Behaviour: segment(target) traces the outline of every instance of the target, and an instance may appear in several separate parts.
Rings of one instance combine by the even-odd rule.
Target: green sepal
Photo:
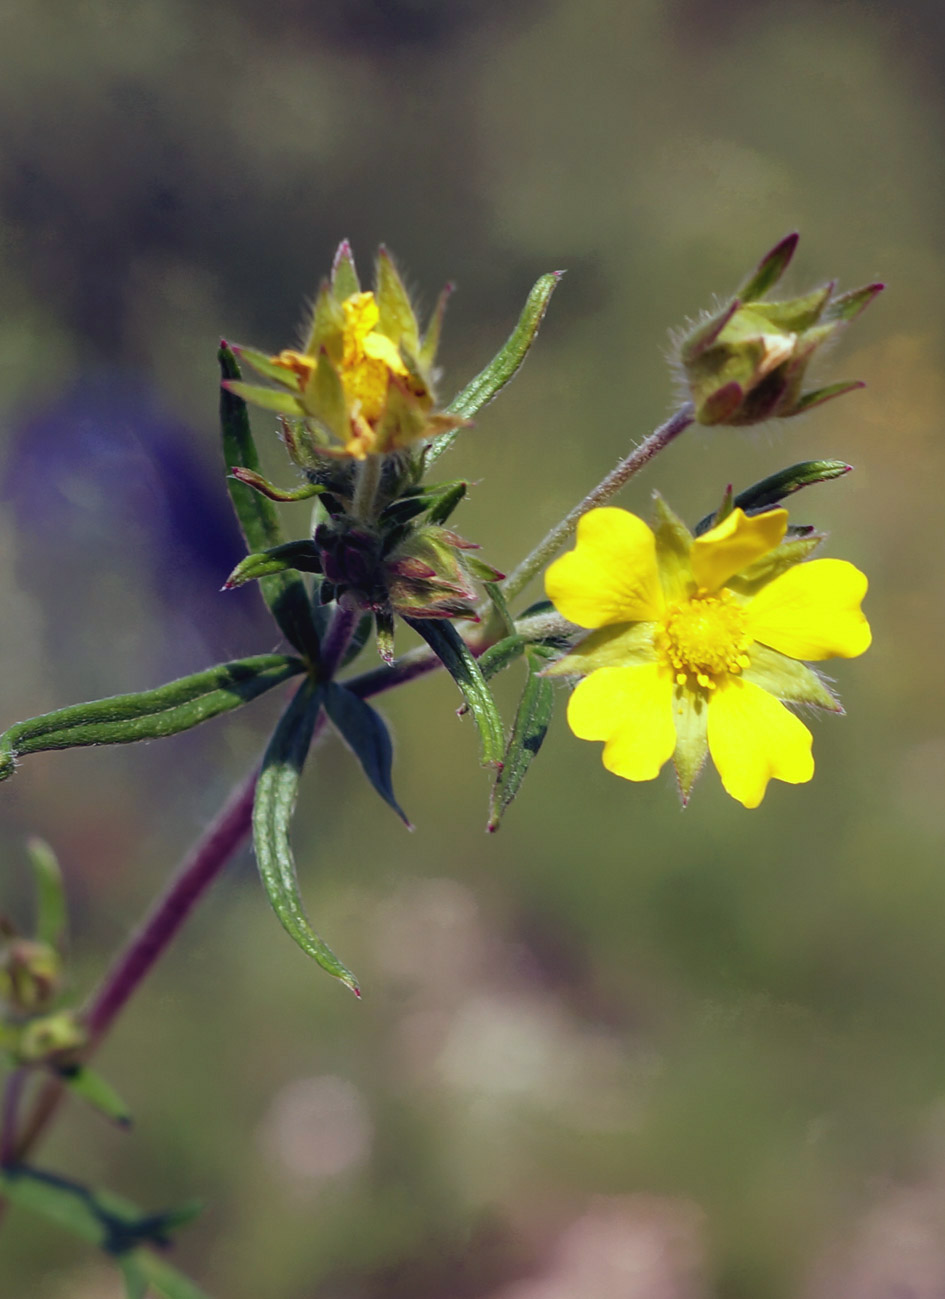
[[[132,1125],[132,1117],[128,1107],[111,1085],[100,1075],[83,1064],[57,1070],[58,1074],[69,1090],[119,1126],[127,1128]]]
[[[859,390],[866,386],[865,381],[842,381],[803,393],[798,397],[793,407],[788,413],[789,417],[805,413],[847,393]]]
[[[824,320],[838,320],[848,323],[854,319],[865,310],[885,287],[883,282],[875,282],[838,296],[829,303],[824,314]]]
[[[470,419],[499,393],[520,368],[536,337],[551,297],[564,272],[556,271],[540,277],[531,290],[517,324],[507,341],[489,364],[462,389],[446,408],[446,413],[466,420]],[[427,464],[431,463],[452,445],[457,433],[453,431],[441,435],[427,450]]]
[[[50,845],[40,838],[33,836],[28,839],[26,846],[36,885],[37,907],[36,938],[57,951],[61,951],[67,928],[67,910],[63,878],[57,858]]]
[[[834,713],[843,713],[843,707],[820,676],[814,669],[799,661],[790,658],[766,646],[756,643],[749,650],[750,664],[743,672],[744,679],[759,686],[782,701],[815,707]]]
[[[320,551],[310,539],[284,543],[263,552],[247,555],[232,571],[221,589],[228,590],[250,581],[258,580],[270,575],[290,570],[321,573],[321,562]]]
[[[285,489],[277,487],[258,473],[237,465],[232,472],[232,477],[272,500],[279,503],[291,503],[308,499],[321,494],[326,490],[322,484],[307,482],[295,488]]]
[[[428,371],[432,368],[438,347],[445,310],[453,289],[452,284],[447,284],[440,293],[421,343],[418,358],[420,365]]]
[[[296,573],[279,573],[260,581],[260,591],[282,632],[296,649],[312,658],[317,658],[318,641],[304,584]],[[254,554],[285,542],[275,505],[263,495],[237,479],[227,477],[228,491],[249,552]],[[240,396],[221,386],[220,415],[224,458],[228,476],[238,467],[259,473],[259,458],[252,435],[246,404]],[[224,380],[239,380],[240,370],[232,350],[222,342],[218,357]]]
[[[462,693],[479,731],[481,746],[481,761],[483,765],[501,766],[504,746],[504,732],[498,709],[475,657],[451,622],[441,619],[404,619],[426,641],[458,686]]]
[[[730,486],[727,490],[722,509],[701,519],[694,529],[694,535],[699,536],[718,524],[736,506],[747,513],[760,512],[774,508],[780,501],[805,487],[841,477],[852,470],[852,466],[840,460],[819,460],[798,463],[767,477],[732,497]]]
[[[419,332],[416,317],[401,278],[386,248],[382,246],[378,254],[376,269],[376,302],[379,314],[377,330],[399,346],[403,346],[411,358],[416,358],[420,348]]]
[[[317,366],[310,377],[304,393],[306,405],[310,413],[314,413],[325,428],[343,445],[347,443],[350,433],[347,400],[338,371],[332,361],[327,350],[324,346],[319,353]]]
[[[394,810],[409,829],[413,827],[395,797],[392,784],[393,747],[387,727],[380,715],[370,705],[336,682],[328,682],[325,687],[324,700],[325,710],[335,728],[357,758],[366,777],[383,800]]]
[[[265,378],[269,379],[285,387],[291,387],[297,392],[300,386],[300,380],[297,373],[265,353],[242,345],[232,344],[231,349],[240,364],[245,362]]]
[[[708,750],[707,731],[707,699],[704,693],[676,685],[673,691],[673,708],[676,733],[676,745],[673,758],[680,796],[683,806],[687,805],[694,784],[705,762]]]
[[[393,663],[395,647],[395,625],[392,611],[388,608],[381,608],[375,610],[375,636],[378,653],[383,662],[389,666]]]
[[[255,854],[262,881],[272,906],[285,930],[301,949],[329,973],[340,980],[360,997],[360,991],[356,979],[312,928],[304,910],[289,836],[290,824],[296,801],[300,777],[308,752],[323,699],[322,686],[309,680],[302,685],[283,715],[267,748],[257,784],[252,817]]]
[[[196,1204],[165,1212],[145,1214],[130,1202],[110,1192],[94,1191],[84,1184],[25,1164],[0,1169],[0,1193],[13,1203],[38,1214],[62,1227],[74,1235],[114,1256],[121,1256],[144,1244],[168,1245],[171,1233],[192,1220],[202,1209]]]
[[[517,711],[511,736],[504,755],[504,765],[497,775],[491,793],[487,832],[492,833],[497,831],[504,813],[517,795],[530,766],[542,745],[554,710],[555,690],[551,681],[541,675],[541,670],[546,662],[548,651],[530,645],[525,652],[528,673],[526,683]]]
[[[601,668],[626,666],[651,662],[654,656],[653,643],[659,625],[654,622],[639,621],[609,625],[587,633],[562,657],[557,658],[544,668],[544,676],[551,677],[583,676]]]
[[[279,414],[298,417],[304,414],[304,408],[299,397],[290,393],[274,388],[250,384],[235,380],[227,380],[223,389],[238,398],[266,410]]]
[[[360,283],[349,240],[343,239],[339,245],[334,257],[331,275],[331,286],[336,302],[341,303],[360,292]]]
[[[503,580],[506,575],[502,572],[478,557],[467,552],[463,556],[463,564],[467,571],[475,578],[490,587],[497,587],[497,584]]]
[[[306,665],[298,658],[272,653],[224,663],[152,690],[73,705],[16,724],[0,735],[0,780],[13,773],[16,758],[41,751],[102,744],[120,744],[160,738],[181,732],[241,706],[304,671]]]
[[[788,569],[808,558],[822,541],[825,534],[813,532],[801,537],[789,536],[772,550],[729,579],[726,586],[741,594],[751,596]]]
[[[447,486],[446,490],[436,497],[429,513],[429,521],[434,524],[442,525],[446,522],[456,508],[466,495],[467,491],[467,484],[465,480],[460,480]]]
[[[761,261],[757,267],[740,287],[735,296],[743,302],[754,301],[764,296],[779,281],[794,255],[799,239],[798,232],[792,232],[780,241]]]

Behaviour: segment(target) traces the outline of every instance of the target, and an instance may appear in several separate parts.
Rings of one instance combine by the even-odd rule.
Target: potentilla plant
[[[372,288],[362,286],[348,242],[341,243],[298,346],[274,352],[221,343],[221,428],[228,488],[248,549],[223,588],[256,582],[287,649],[221,664],[154,690],[71,706],[12,726],[0,736],[0,779],[11,775],[22,758],[37,751],[161,738],[241,707],[271,689],[298,682],[259,763],[188,857],[84,1007],[72,1006],[63,980],[61,938],[64,917],[54,860],[42,845],[32,850],[40,901],[36,936],[25,937],[1,920],[0,993],[7,1005],[0,1040],[10,1065],[0,1136],[0,1191],[71,1228],[118,1259],[131,1296],[152,1288],[175,1299],[200,1293],[153,1251],[192,1211],[145,1215],[123,1202],[27,1164],[27,1156],[68,1087],[121,1123],[126,1109],[87,1060],[206,889],[250,830],[263,886],[285,931],[316,963],[360,996],[359,982],[311,925],[304,906],[289,831],[304,766],[315,734],[330,725],[357,755],[369,785],[407,822],[394,793],[391,739],[370,698],[443,667],[459,688],[492,781],[487,828],[495,832],[542,746],[556,701],[567,693],[567,720],[576,737],[603,742],[604,767],[629,781],[651,780],[671,758],[684,804],[708,755],[729,795],[749,809],[759,806],[771,778],[798,784],[814,775],[811,734],[793,710],[798,705],[840,713],[838,698],[811,663],[863,654],[871,635],[861,607],[867,580],[847,559],[811,557],[825,537],[811,525],[791,523],[782,502],[802,488],[846,475],[851,466],[833,459],[798,463],[736,493],[727,487],[691,529],[654,493],[649,522],[607,502],[691,424],[740,426],[794,416],[863,385],[857,381],[805,387],[811,359],[874,299],[881,284],[837,296],[833,283],[786,302],[769,300],[798,243],[790,234],[766,256],[731,301],[680,336],[675,350],[687,397],[668,421],[638,445],[506,576],[452,526],[468,485],[430,473],[442,454],[516,373],[532,344],[561,273],[539,278],[509,339],[490,364],[447,403],[440,402],[436,354],[449,288],[423,329],[389,253],[378,253]],[[282,487],[261,476],[247,405],[268,413],[295,473]],[[525,683],[514,719],[502,721],[489,682],[521,662]],[[278,505],[309,499],[313,524],[303,537],[284,536]],[[519,608],[519,596],[544,569],[547,599]],[[422,642],[394,657],[401,622]],[[352,666],[372,643],[380,660],[359,672]],[[35,1091],[30,1111],[22,1105],[28,1085]],[[246,381],[246,365],[264,382]]]

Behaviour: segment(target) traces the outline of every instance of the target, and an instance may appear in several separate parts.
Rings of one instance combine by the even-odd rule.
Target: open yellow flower
[[[362,460],[371,455],[385,455],[459,426],[465,421],[435,410],[434,361],[445,294],[424,337],[401,280],[388,254],[382,249],[378,257],[376,290],[361,291],[348,244],[343,242],[337,255],[331,281],[323,284],[314,306],[308,338],[302,351],[286,349],[274,357],[247,347],[233,347],[238,356],[279,387],[267,388],[228,379],[226,386],[244,399],[302,422],[302,437],[287,436],[285,444],[304,468],[314,468],[320,456]]]
[[[806,704],[840,713],[841,707],[820,677],[802,661],[857,656],[868,648],[872,634],[859,606],[868,586],[865,576],[847,561],[823,558],[804,563],[820,537],[785,538],[788,512],[780,508],[749,517],[736,508],[718,525],[696,538],[658,497],[655,531],[635,515],[617,508],[596,508],[580,519],[576,548],[553,563],[546,572],[546,592],[564,618],[592,631],[548,673],[584,677],[571,695],[567,721],[578,738],[604,741],[604,767],[629,780],[651,780],[673,756],[684,803],[708,751],[729,794],[749,808],[758,806],[772,777],[790,783],[808,782],[814,771],[811,733],[784,704]]]

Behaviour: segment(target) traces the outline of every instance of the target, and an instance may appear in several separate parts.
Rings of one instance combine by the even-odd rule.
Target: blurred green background
[[[240,551],[223,483],[216,427],[218,335],[272,349],[287,345],[339,238],[350,236],[365,273],[378,241],[389,244],[427,307],[445,279],[456,281],[442,348],[447,396],[493,354],[539,272],[569,269],[525,371],[441,465],[479,483],[456,522],[504,570],[674,405],[667,332],[725,293],[790,228],[803,232],[789,291],[836,276],[844,289],[881,277],[890,287],[820,372],[870,386],[801,420],[750,431],[690,431],[620,498],[640,510],[655,486],[691,521],[736,488],[801,458],[844,457],[857,473],[799,497],[797,515],[831,531],[826,548],[871,574],[872,652],[834,672],[849,716],[814,721],[817,776],[808,787],[771,786],[761,809],[746,813],[707,771],[683,814],[669,772],[648,786],[617,781],[559,719],[500,835],[484,836],[488,781],[449,680],[428,678],[382,701],[397,739],[397,793],[419,829],[411,836],[365,787],[349,753],[324,742],[307,770],[295,835],[305,894],[317,926],[362,978],[363,1004],[313,968],[279,929],[244,851],[118,1025],[99,1062],[137,1115],[129,1137],[71,1104],[40,1161],[157,1207],[199,1195],[208,1207],[174,1255],[218,1299],[880,1299],[945,1292],[945,724],[942,682],[943,19],[938,0],[774,4],[760,0],[481,0],[206,1],[34,0],[0,10],[0,479],[3,485],[0,710],[3,724],[79,699],[137,688],[275,644],[255,591],[218,592]],[[257,755],[280,702],[270,696],[237,715],[156,745],[32,757],[2,790],[3,907],[29,915],[24,836],[40,832],[58,851],[69,881],[77,988],[89,988],[177,859]],[[3,1299],[109,1299],[121,1293],[111,1272],[73,1242],[15,1211],[0,1240]],[[255,424],[274,478],[289,472],[263,414]],[[307,526],[305,505],[286,508],[293,532]]]

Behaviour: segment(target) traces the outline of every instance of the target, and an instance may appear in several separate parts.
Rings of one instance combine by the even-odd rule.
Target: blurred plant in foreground
[[[794,783],[811,778],[810,734],[785,704],[840,710],[835,697],[806,661],[863,653],[870,633],[859,607],[866,578],[842,559],[807,560],[823,536],[808,525],[789,525],[781,500],[806,486],[842,476],[851,467],[833,459],[796,464],[732,495],[690,530],[656,497],[656,530],[606,502],[692,423],[744,425],[801,412],[860,385],[843,383],[803,392],[806,371],[816,350],[876,297],[878,284],[835,298],[832,284],[789,302],[764,300],[789,263],[798,239],[792,234],[769,252],[729,305],[689,334],[678,351],[691,399],[634,449],[506,576],[473,553],[479,548],[446,526],[468,490],[465,480],[427,481],[430,468],[521,367],[561,273],[539,278],[505,347],[445,407],[437,402],[435,357],[448,289],[423,333],[390,255],[379,251],[374,290],[362,289],[348,242],[341,243],[299,348],[269,352],[221,343],[221,427],[229,491],[249,552],[226,579],[224,590],[255,580],[289,650],[220,664],[156,689],[72,706],[9,727],[0,738],[0,779],[13,774],[18,758],[43,750],[161,738],[188,729],[299,678],[260,763],[201,838],[83,1009],[60,1001],[64,911],[57,867],[45,847],[31,850],[41,899],[37,934],[25,939],[5,923],[0,989],[8,1004],[0,1039],[11,1065],[0,1126],[0,1191],[100,1246],[120,1263],[129,1295],[140,1299],[150,1286],[168,1299],[199,1299],[200,1291],[153,1252],[192,1210],[144,1217],[123,1202],[25,1162],[67,1087],[125,1123],[124,1106],[86,1062],[197,902],[251,829],[262,882],[281,924],[304,952],[360,996],[357,980],[314,930],[303,907],[289,833],[302,771],[315,734],[329,723],[357,755],[369,785],[407,822],[393,789],[391,739],[369,698],[443,666],[453,678],[479,734],[482,764],[493,772],[488,830],[496,831],[546,737],[559,677],[584,676],[570,700],[568,719],[578,736],[605,740],[604,765],[631,780],[651,779],[672,755],[685,802],[708,750],[732,796],[756,807],[772,777]],[[299,483],[282,489],[261,476],[246,402],[274,413]],[[503,723],[488,681],[520,659],[525,665],[524,689],[510,728]],[[548,569],[546,599],[514,613],[515,601],[576,531],[578,547]],[[313,524],[303,538],[284,536],[276,505],[311,499]],[[373,633],[382,663],[357,675],[343,675]],[[426,643],[393,657],[398,618]],[[272,385],[246,384],[241,359]],[[33,1109],[21,1117],[23,1091],[35,1083]]]

